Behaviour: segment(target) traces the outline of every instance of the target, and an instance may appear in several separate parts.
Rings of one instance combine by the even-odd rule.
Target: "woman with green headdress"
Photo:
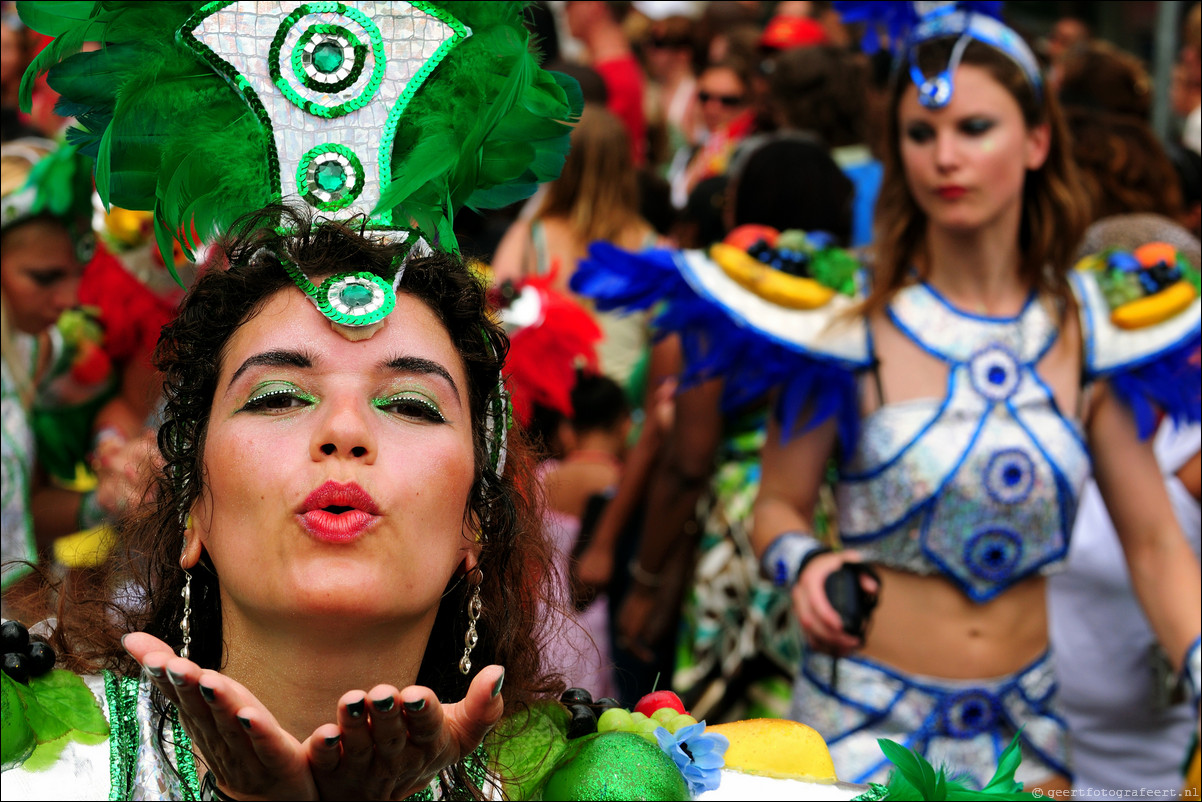
[[[3,358],[3,509],[0,527],[3,533],[3,586],[6,591],[37,562],[38,552],[49,544],[36,541],[31,506],[35,482],[35,438],[30,416],[35,398],[51,379],[69,367],[69,353],[55,324],[63,313],[77,304],[80,278],[94,241],[90,225],[91,184],[86,163],[70,148],[57,149],[52,141],[28,139],[6,143],[2,150],[3,200],[0,266],[0,348]],[[83,496],[59,490],[52,503],[67,508],[65,515],[75,520]]]
[[[539,68],[515,3],[167,3],[21,4],[27,24],[55,37],[26,77],[45,69],[80,126],[69,136],[96,159],[96,186],[104,202],[153,212],[161,249],[224,237],[156,349],[166,398],[153,498],[119,527],[123,554],[108,569],[127,591],[96,606],[65,597],[51,642],[83,684],[58,671],[14,688],[33,738],[24,766],[5,775],[5,797],[327,798],[480,797],[493,795],[503,767],[480,750],[485,735],[502,717],[559,688],[539,671],[535,624],[550,571],[528,498],[518,491],[500,370],[508,342],[485,304],[484,285],[455,254],[452,214],[465,204],[484,209],[518,200],[559,170],[580,100],[573,84]],[[101,710],[66,721],[76,738],[67,747],[37,712],[64,692]],[[98,51],[78,52],[85,40],[104,43]]]

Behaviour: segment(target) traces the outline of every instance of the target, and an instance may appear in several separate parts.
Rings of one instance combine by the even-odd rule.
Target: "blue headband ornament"
[[[1023,72],[1038,98],[1043,92],[1043,82],[1038,61],[1024,39],[1000,21],[1001,2],[849,2],[834,3],[845,23],[868,22],[861,45],[865,52],[872,53],[880,49],[880,38],[885,37],[898,62],[904,53],[909,61],[909,77],[918,90],[920,103],[928,109],[941,109],[949,103],[954,91],[953,76],[970,41],[977,41],[990,46],[1010,58]],[[956,41],[946,67],[933,76],[926,76],[918,66],[916,54],[920,46],[932,40],[955,37]]]

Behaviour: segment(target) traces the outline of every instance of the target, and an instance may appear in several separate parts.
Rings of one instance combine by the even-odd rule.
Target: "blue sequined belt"
[[[1046,652],[1028,666],[1010,675],[983,680],[952,680],[912,675],[857,655],[836,661],[824,654],[807,652],[795,688],[791,717],[817,729],[828,742],[839,778],[851,782],[884,781],[890,766],[882,757],[876,738],[886,737],[917,750],[935,765],[946,764],[952,773],[966,773],[981,788],[994,773],[1000,754],[1020,728],[1023,757],[1020,779],[1041,780],[1056,774],[1069,776],[1066,723],[1054,706],[1055,682],[1050,653]]]

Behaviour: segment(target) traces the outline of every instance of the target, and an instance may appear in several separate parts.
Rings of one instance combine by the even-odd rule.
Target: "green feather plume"
[[[934,801],[973,800],[1030,800],[1039,798],[1024,791],[1014,777],[1021,760],[1020,737],[1017,733],[1000,757],[997,770],[985,787],[979,790],[969,787],[961,777],[949,775],[946,766],[936,770],[922,755],[891,740],[882,738],[877,741],[883,753],[895,766],[885,786],[888,800],[930,800]]]
[[[30,0],[17,4],[26,25],[55,38],[32,63],[22,80],[20,103],[29,109],[35,77],[46,71],[51,87],[61,95],[60,112],[77,118],[68,140],[96,160],[96,188],[106,204],[154,212],[156,239],[169,266],[173,239],[188,249],[219,234],[236,216],[272,202],[267,166],[273,143],[237,90],[177,38],[177,32],[206,2],[69,2]],[[522,22],[525,2],[434,2],[473,30],[435,69],[412,98],[398,126],[392,156],[393,183],[384,189],[376,213],[404,228],[411,222],[446,249],[456,249],[452,218],[459,208],[492,209],[529,197],[540,183],[557,177],[567,153],[571,123],[577,119],[583,102],[575,80],[545,71],[539,65]],[[102,42],[100,50],[80,52],[84,42]]]

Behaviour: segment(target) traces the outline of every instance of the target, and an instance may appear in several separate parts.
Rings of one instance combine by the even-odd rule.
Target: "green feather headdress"
[[[4,156],[23,159],[32,165],[27,179],[20,188],[3,197],[0,207],[0,226],[6,228],[38,215],[50,215],[62,221],[74,244],[77,257],[82,264],[90,261],[95,249],[95,236],[92,230],[92,191],[91,162],[71,146],[38,139],[21,139],[3,144]]]
[[[457,248],[452,226],[455,210],[496,208],[520,200],[560,172],[568,147],[570,127],[583,103],[575,81],[540,68],[522,21],[523,2],[174,2],[20,2],[17,9],[27,26],[55,38],[30,65],[21,86],[21,104],[28,109],[35,77],[47,71],[50,86],[62,96],[57,111],[78,120],[68,139],[96,161],[96,187],[104,203],[153,212],[159,249],[170,255],[173,238],[188,250],[211,238],[241,214],[295,194],[332,219],[367,212],[375,229],[416,229],[447,251]],[[99,50],[80,52],[85,42],[101,42]]]

